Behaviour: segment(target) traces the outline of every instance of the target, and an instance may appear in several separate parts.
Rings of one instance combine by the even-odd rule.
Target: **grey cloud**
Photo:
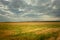
[[[10,13],[0,10],[0,14],[5,15]]]
[[[11,20],[8,18],[0,15],[0,22],[9,22]]]
[[[14,21],[18,21],[18,19],[21,19],[21,20],[19,20],[20,22],[22,19],[21,19],[21,15],[23,15],[22,17],[24,18],[26,18],[25,20],[27,20],[28,18],[32,18],[33,20],[41,20],[42,16],[44,16],[44,15],[48,15],[48,16],[56,17],[59,18],[60,17],[60,6],[59,5],[60,4],[60,0],[56,0],[53,3],[51,3],[51,0],[32,0],[31,4],[28,4],[25,1],[27,0],[24,1],[24,0],[11,0],[11,1],[4,1],[4,0],[0,0],[0,1],[4,6],[7,6],[9,10],[8,11],[13,13],[13,15],[11,15],[10,14],[6,16],[12,17],[10,18],[10,21],[13,21],[14,20]],[[6,10],[5,11],[3,11],[0,9],[0,14],[5,15],[9,13]],[[4,21],[3,19],[6,18],[8,19],[6,21],[8,21],[9,18],[6,17],[0,17],[0,20],[3,20]],[[53,9],[53,6],[56,6],[57,7],[57,9]],[[19,11],[19,9],[24,9],[24,11]],[[18,18],[15,20],[13,18]],[[29,11],[34,10],[32,12]],[[48,6],[51,6],[51,7],[48,7]],[[41,13],[44,13],[41,15]],[[26,15],[24,15],[26,13]],[[4,7],[3,10],[4,10]],[[28,19],[31,20],[31,19]],[[38,14],[39,13],[39,15]],[[14,16],[14,15],[16,15]],[[34,18],[36,18],[34,19]],[[46,3],[47,3],[47,4]],[[36,4],[36,5],[35,5]],[[45,5],[46,4],[46,5]],[[27,17],[27,18],[26,18]],[[12,19],[11,19],[12,18]],[[37,18],[38,18],[38,19]],[[42,19],[43,20],[43,19]],[[59,20],[59,19],[58,19]]]
[[[35,18],[39,18],[39,16],[35,14],[29,14],[22,17],[30,17]]]
[[[18,8],[22,6],[23,8],[24,6],[24,4],[22,0],[12,0],[11,5],[10,6],[14,8]]]
[[[60,17],[60,9],[56,9],[58,10],[53,10],[53,12],[52,12],[56,17]]]
[[[54,16],[59,17],[60,17],[60,0],[55,0],[52,5],[53,6],[51,7],[56,6],[57,9],[51,9],[53,10],[52,13]]]
[[[1,0],[0,1],[0,3],[4,5],[5,6],[9,5],[10,2],[9,1]]]

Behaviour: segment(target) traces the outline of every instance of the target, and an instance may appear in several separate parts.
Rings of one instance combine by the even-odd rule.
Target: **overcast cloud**
[[[60,0],[0,0],[0,22],[14,22],[27,21],[60,21]]]

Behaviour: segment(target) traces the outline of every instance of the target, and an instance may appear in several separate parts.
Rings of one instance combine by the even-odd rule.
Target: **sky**
[[[0,0],[0,22],[15,22],[28,21],[60,21],[60,0]]]

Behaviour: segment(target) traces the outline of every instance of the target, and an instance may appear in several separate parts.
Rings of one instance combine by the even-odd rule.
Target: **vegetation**
[[[49,39],[53,40],[54,38],[54,40],[58,40],[58,36],[60,35],[59,32],[60,34],[60,24],[53,23],[52,25],[52,23],[48,24],[43,24],[45,23],[41,24],[37,24],[31,25],[33,24],[27,25],[29,23],[25,24],[21,24],[23,25],[19,24],[20,25],[17,24],[14,25],[14,23],[12,24],[7,23],[9,24],[6,23],[0,23],[0,40],[49,40]],[[53,39],[51,39],[52,37]]]

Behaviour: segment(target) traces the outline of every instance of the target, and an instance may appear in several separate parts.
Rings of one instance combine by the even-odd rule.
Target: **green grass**
[[[55,28],[59,27],[60,29],[60,24],[49,24],[37,25],[13,25],[5,24],[1,24],[0,26],[0,30],[19,30],[23,28],[25,29],[26,28],[30,28],[28,29],[32,28],[30,29],[35,28],[39,28],[46,27],[44,28],[48,27],[46,28],[52,28],[50,27]]]
[[[60,24],[49,24],[37,25],[16,25],[4,24],[0,24],[0,30],[3,30],[1,31],[0,31],[0,35],[4,34],[4,30],[15,30],[15,34],[14,35],[10,35],[3,37],[0,36],[0,40],[47,40],[52,37],[54,37],[56,39],[58,34],[60,31],[60,30],[57,32],[52,32],[54,33],[47,32],[46,34],[44,33],[38,35],[33,32],[31,32],[21,33],[23,32],[35,29],[39,28],[42,29],[47,28],[45,29],[54,28],[60,28]]]
[[[31,33],[26,33],[22,34],[24,33],[20,34],[22,33],[15,35],[10,35],[6,37],[2,38],[2,40],[46,40],[44,39],[48,40],[49,38],[54,37],[56,39],[59,32],[53,32],[55,33],[50,34],[52,33],[43,34],[45,33],[38,35]]]

